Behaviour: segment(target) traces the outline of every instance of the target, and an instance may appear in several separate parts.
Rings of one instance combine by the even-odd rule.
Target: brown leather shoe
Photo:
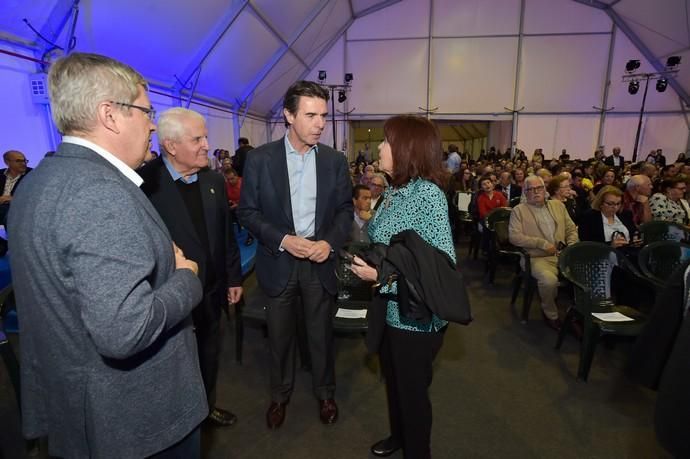
[[[554,329],[556,331],[560,331],[562,326],[562,324],[559,318],[553,319],[548,318],[542,311],[542,316],[544,320],[546,325],[550,328]]]
[[[266,418],[267,424],[269,429],[277,429],[283,424],[286,414],[286,403],[271,402],[271,403],[266,414]]]
[[[337,421],[338,415],[338,408],[335,400],[331,398],[332,399],[320,400],[319,403],[319,409],[321,422],[325,424],[333,424]]]

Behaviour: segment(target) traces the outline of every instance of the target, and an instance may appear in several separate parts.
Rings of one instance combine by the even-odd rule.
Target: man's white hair
[[[164,145],[165,140],[179,141],[185,133],[184,118],[196,118],[200,120],[205,124],[205,119],[199,112],[181,107],[174,107],[161,113],[157,125],[157,133],[160,150],[167,152]]]

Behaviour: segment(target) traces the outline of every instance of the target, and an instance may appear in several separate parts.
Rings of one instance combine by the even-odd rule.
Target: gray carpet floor
[[[621,374],[630,343],[618,343],[614,346],[598,346],[588,383],[576,380],[579,343],[570,335],[559,352],[553,349],[557,334],[543,324],[535,298],[529,324],[521,324],[509,304],[511,271],[508,267],[500,267],[494,285],[487,285],[483,278],[483,261],[466,260],[464,247],[460,253],[460,265],[468,283],[475,321],[469,326],[449,325],[443,348],[436,361],[431,395],[434,411],[432,449],[434,458],[670,458],[657,444],[653,429],[654,392],[633,385]],[[269,402],[266,341],[259,327],[246,327],[243,365],[235,363],[234,326],[224,321],[224,347],[218,386],[218,406],[232,410],[240,417],[238,423],[230,428],[203,428],[204,457],[253,459],[282,458],[307,459],[311,458],[344,459],[370,457],[369,446],[388,434],[385,394],[376,359],[367,358],[362,335],[337,336],[337,399],[340,409],[340,419],[333,427],[320,424],[308,371],[299,371],[284,426],[279,431],[269,431],[265,425],[264,414]],[[24,457],[24,444],[20,436],[19,415],[4,368],[0,367],[0,445],[6,459]],[[256,287],[251,277],[245,285],[249,302]],[[36,457],[46,457],[43,446]]]

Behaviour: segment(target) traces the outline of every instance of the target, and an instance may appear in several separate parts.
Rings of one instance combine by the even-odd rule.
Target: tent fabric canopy
[[[686,114],[690,100],[690,7],[687,0],[344,0],[200,0],[165,0],[102,2],[71,0],[5,0],[0,7],[0,48],[50,62],[69,49],[108,55],[132,65],[150,81],[156,106],[164,107],[197,101],[234,113],[218,120],[232,120],[234,134],[218,134],[224,144],[247,130],[266,133],[257,142],[280,135],[282,97],[289,84],[299,79],[316,80],[319,69],[328,71],[327,84],[340,85],[346,72],[355,75],[346,101],[335,106],[339,121],[382,119],[397,113],[415,113],[446,120],[515,120],[514,135],[520,148],[569,148],[589,155],[595,146],[619,144],[630,151],[643,91],[631,97],[622,78],[627,59],[640,59],[639,73],[659,72],[671,54],[682,57],[680,70],[664,93],[657,93],[651,81],[641,146],[686,150],[689,124]],[[29,63],[21,68],[30,73],[46,70]],[[271,120],[271,124],[258,127],[257,120]],[[347,130],[336,126],[342,136]],[[8,58],[0,54],[0,64]]]

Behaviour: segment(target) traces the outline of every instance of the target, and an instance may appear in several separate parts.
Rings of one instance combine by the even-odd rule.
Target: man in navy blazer
[[[23,432],[28,439],[48,436],[49,456],[71,458],[200,457],[200,436],[198,426],[208,413],[190,315],[203,296],[195,262],[185,258],[181,250],[175,246],[163,221],[139,187],[143,179],[133,170],[140,166],[150,149],[154,112],[149,100],[144,79],[130,67],[106,57],[92,54],[72,53],[52,64],[49,75],[52,115],[59,130],[65,134],[56,155],[44,159],[24,180],[14,197],[8,218],[13,283],[21,328],[21,380]]]
[[[284,97],[283,112],[288,128],[285,137],[255,149],[245,163],[242,192],[238,212],[240,222],[257,238],[256,273],[260,288],[268,295],[267,320],[271,358],[271,402],[266,417],[269,428],[275,429],[282,425],[294,383],[296,299],[301,296],[312,363],[312,382],[315,395],[319,401],[319,415],[323,423],[331,424],[337,421],[338,410],[334,399],[335,381],[332,324],[334,301],[337,288],[335,274],[337,253],[348,237],[353,219],[352,191],[348,165],[344,155],[318,142],[326,123],[328,92],[315,82],[300,81],[291,86]]]

